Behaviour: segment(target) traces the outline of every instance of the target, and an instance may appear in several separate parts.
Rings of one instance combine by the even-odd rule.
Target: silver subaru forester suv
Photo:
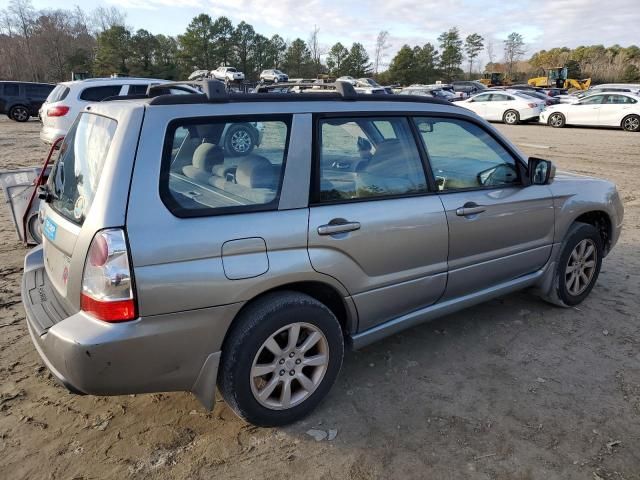
[[[43,243],[25,258],[22,296],[34,345],[53,375],[75,393],[105,395],[184,390],[193,392],[208,409],[213,407],[216,386],[237,415],[256,425],[283,425],[307,415],[329,391],[339,372],[345,347],[356,349],[401,330],[506,293],[534,286],[540,296],[561,306],[577,305],[587,297],[596,282],[603,258],[618,241],[624,212],[615,185],[599,179],[557,173],[549,161],[524,157],[509,141],[474,113],[439,100],[405,96],[360,96],[348,84],[338,84],[334,93],[232,95],[215,81],[204,82],[204,94],[154,96],[89,105],[79,116],[63,144],[47,185],[41,192]],[[222,132],[235,124],[261,123],[263,140],[248,156],[231,156],[220,143]]]

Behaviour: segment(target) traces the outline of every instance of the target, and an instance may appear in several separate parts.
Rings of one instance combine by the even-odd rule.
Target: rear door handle
[[[465,204],[465,206],[456,209],[456,216],[469,216],[478,214],[486,211],[486,207],[473,204],[474,205]]]
[[[349,232],[361,229],[361,224],[358,222],[345,222],[343,223],[331,223],[324,225],[319,226],[317,230],[319,235],[330,235]]]

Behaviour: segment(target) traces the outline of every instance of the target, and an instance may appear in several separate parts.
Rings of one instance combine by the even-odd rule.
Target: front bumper
[[[57,298],[54,289],[49,283],[42,261],[42,248],[38,247],[27,254],[22,285],[22,299],[25,308],[28,328],[35,347],[52,374],[72,392],[99,395],[114,395],[171,391],[193,391],[206,407],[213,407],[218,363],[223,339],[229,325],[243,304],[236,304],[193,311],[143,317],[131,322],[117,323],[102,322],[81,311],[73,313],[65,310],[66,302]]]

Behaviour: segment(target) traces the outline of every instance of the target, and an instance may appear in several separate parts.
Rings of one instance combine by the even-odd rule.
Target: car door
[[[316,118],[315,171],[310,207],[308,245],[309,256],[314,269],[338,279],[350,293],[358,310],[360,331],[434,303],[440,298],[445,289],[448,240],[447,222],[441,201],[428,187],[422,159],[407,117],[350,116],[341,118],[329,117]]]
[[[417,117],[415,121],[429,159],[429,164],[438,181],[439,195],[445,209],[449,228],[448,281],[444,299],[450,299],[473,293],[536,271],[543,267],[549,259],[554,237],[554,210],[551,190],[546,186],[525,186],[521,178],[521,160],[485,126],[467,119],[457,118]]]
[[[634,105],[637,101],[631,97],[621,94],[610,94],[605,96],[599,112],[598,124],[605,126],[620,126],[622,119],[630,113]]]
[[[598,123],[599,115],[605,95],[600,94],[598,95],[591,95],[572,105],[568,110],[567,108],[566,123],[578,125],[597,125]]]
[[[491,94],[487,93],[475,96],[464,104],[465,107],[473,111],[481,117],[486,118],[487,112],[487,107],[490,102],[490,98]]]
[[[504,94],[491,94],[490,102],[488,103],[486,120],[502,120],[505,111],[509,109],[515,103],[514,98],[508,95]]]

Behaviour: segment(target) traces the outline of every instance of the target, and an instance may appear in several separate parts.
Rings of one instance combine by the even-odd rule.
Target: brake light
[[[70,108],[71,107],[65,106],[56,106],[47,109],[47,116],[50,117],[59,117],[64,116],[69,112]]]
[[[124,231],[120,229],[107,229],[96,233],[91,243],[85,263],[82,281],[81,309],[96,318],[108,322],[120,322],[134,320],[137,316],[136,300],[134,294],[131,268],[129,262],[128,249]]]

